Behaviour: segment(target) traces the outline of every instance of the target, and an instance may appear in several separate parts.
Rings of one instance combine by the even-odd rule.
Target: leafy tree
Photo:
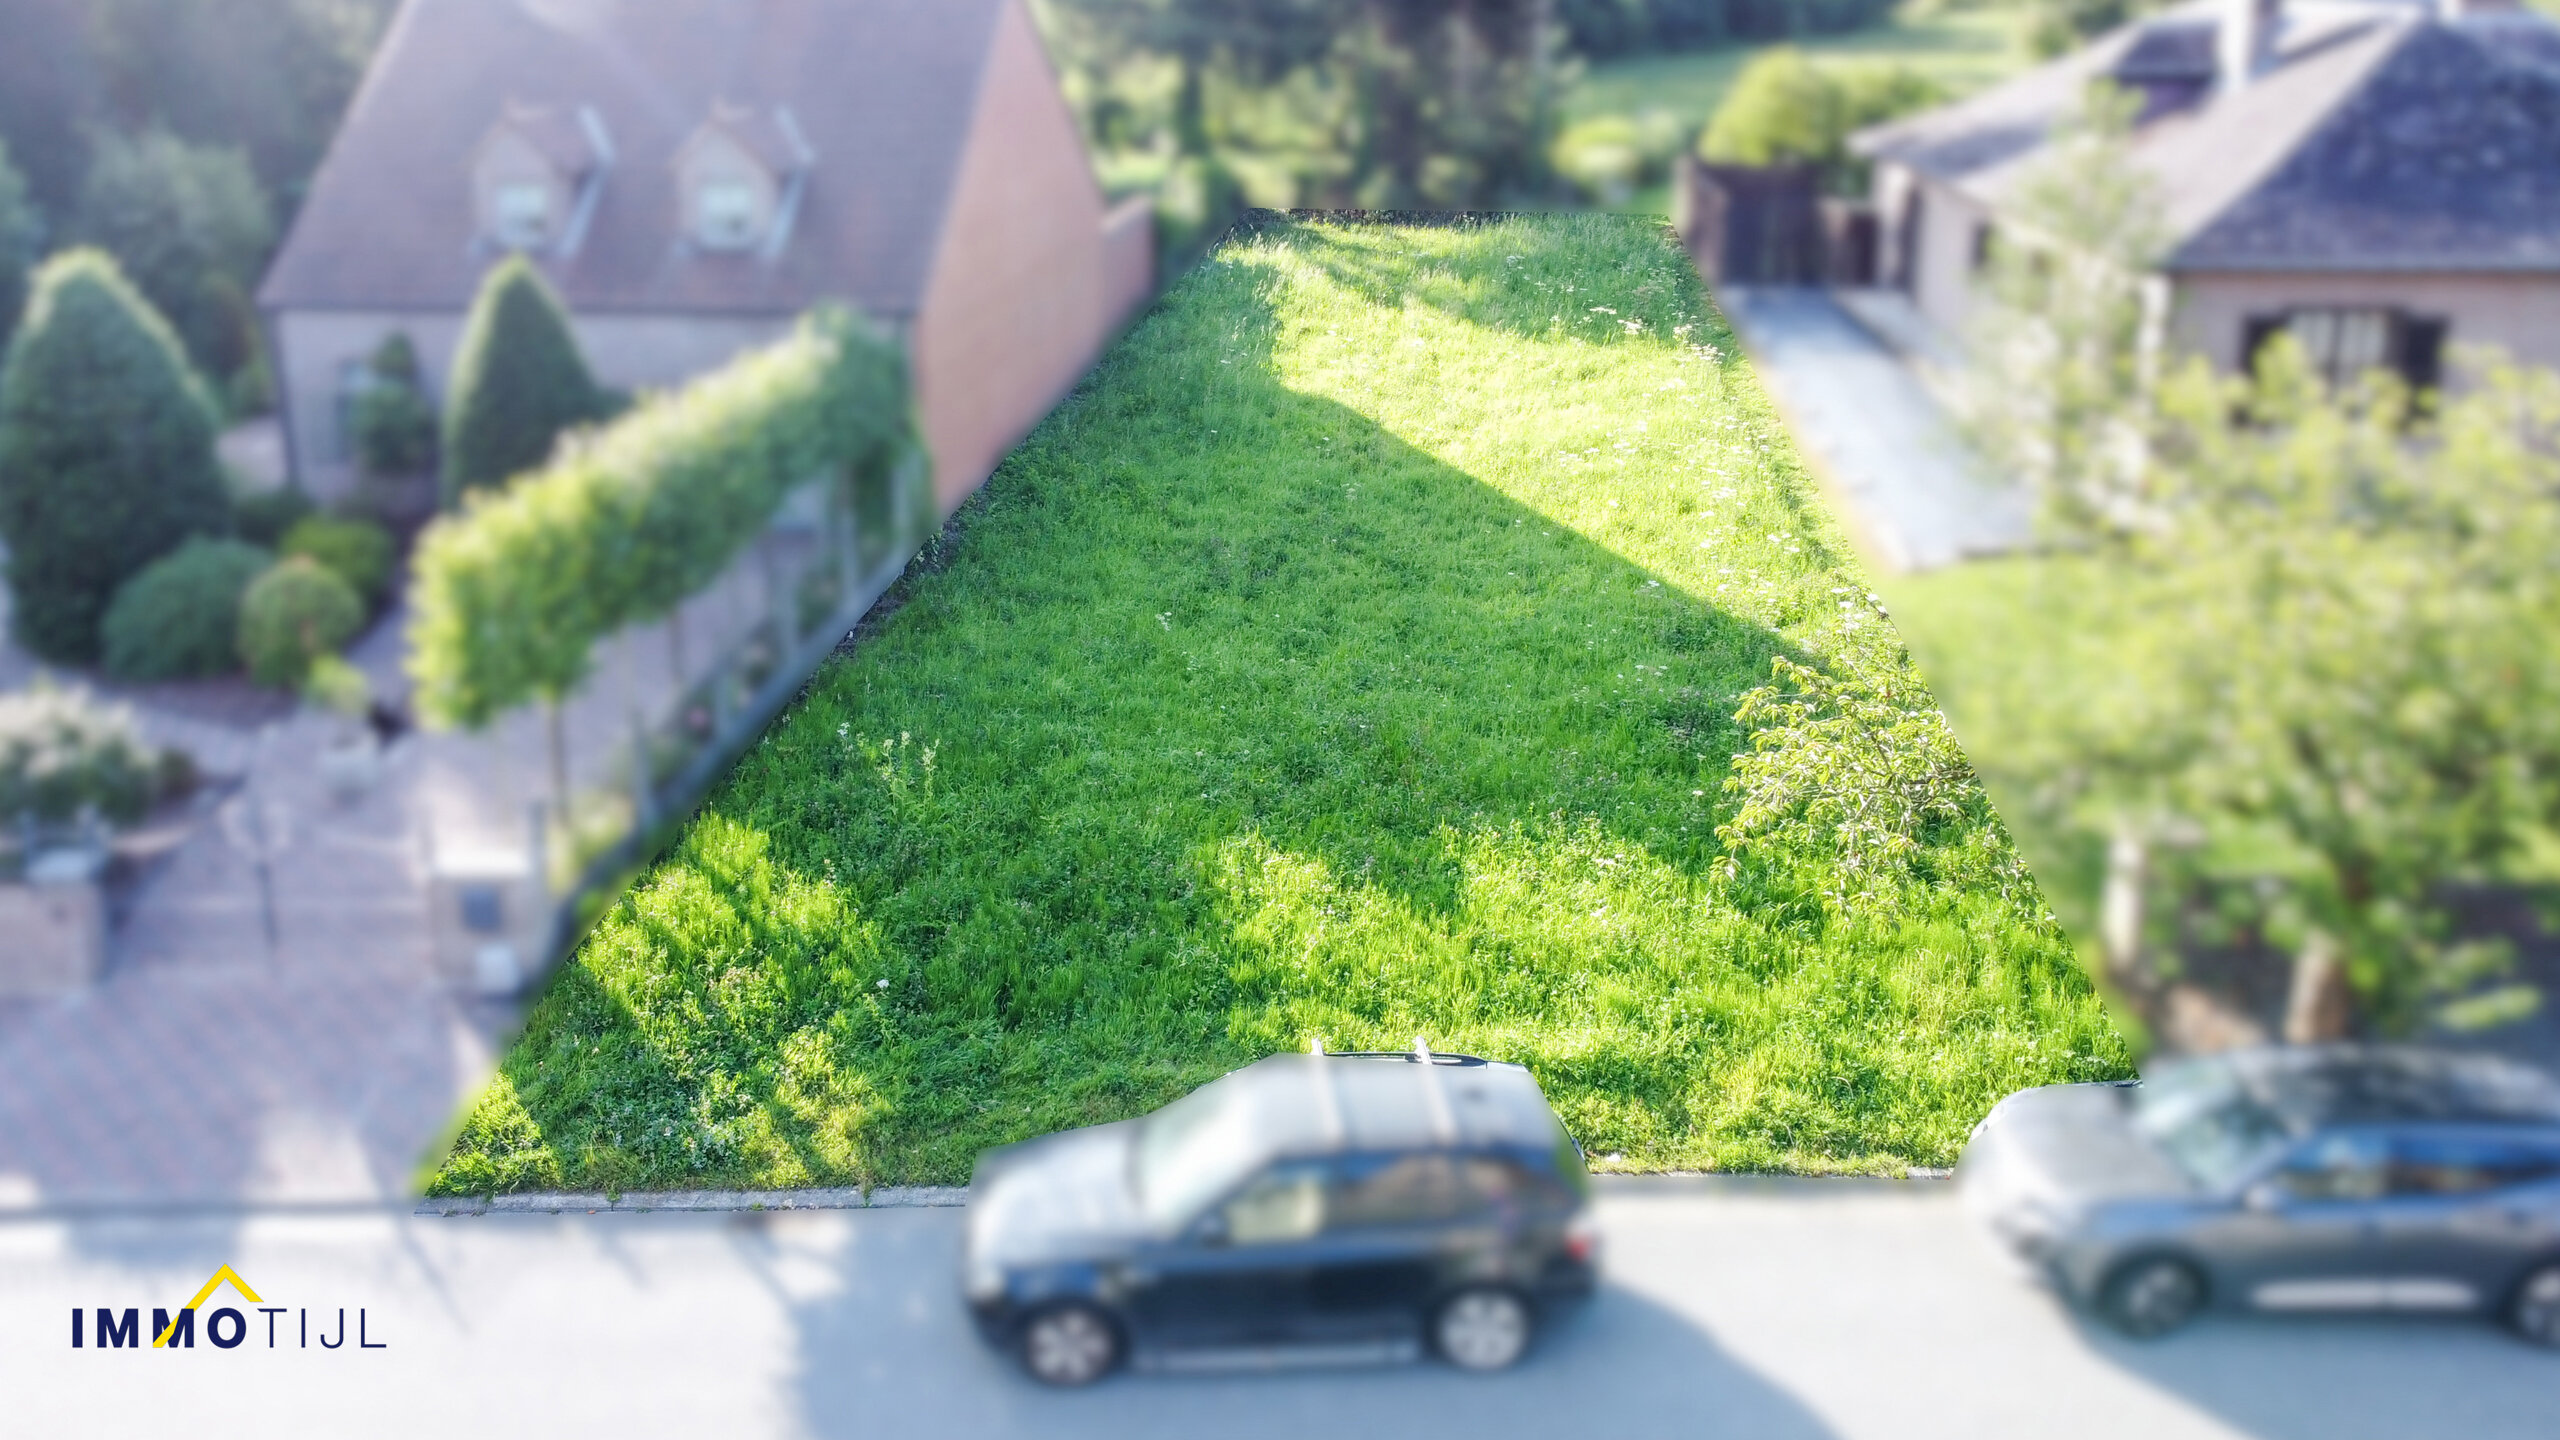
[[[119,589],[103,620],[103,664],[110,674],[133,680],[161,680],[229,672],[240,664],[237,637],[241,600],[249,585],[274,562],[270,552],[241,541],[195,537],[142,570]]]
[[[0,129],[0,140],[15,156],[37,204],[57,219],[74,209],[87,150],[85,131],[103,117],[95,77],[93,30],[88,0],[0,0]]]
[[[229,525],[229,503],[214,450],[215,414],[167,324],[126,281],[111,258],[92,249],[58,254],[37,271],[25,313],[0,369],[0,537],[7,540],[16,629],[29,648],[50,659],[78,664],[97,658],[100,619],[117,589],[133,574],[192,534],[219,533]]]
[[[391,0],[83,0],[90,13],[88,56],[101,118],[127,129],[162,127],[188,138],[240,146],[273,193],[294,201],[324,149],[392,10]]]
[[[2560,655],[2546,641],[2560,614],[2550,563],[2560,531],[2560,378],[2492,363],[2465,393],[2416,398],[2386,375],[2330,392],[2285,340],[2254,377],[2216,378],[2199,360],[2171,369],[2155,355],[2157,310],[2144,270],[2158,232],[2152,200],[2118,163],[2123,99],[2100,93],[2049,164],[2030,178],[1988,278],[1974,423],[1993,456],[2037,485],[2047,533],[2066,544],[2026,562],[2013,593],[2018,660],[1973,657],[1988,680],[1962,705],[1971,746],[2028,826],[2086,857],[2100,854],[2098,947],[2109,980],[2149,1023],[2180,1044],[2184,950],[2206,938],[2291,953],[2285,1034],[2297,1040],[2506,1012],[2530,993],[2496,986],[2504,954],[2465,924],[2465,891],[2553,879],[2550,836],[2560,832]]]
[[[2142,525],[2148,508],[2144,431],[2165,299],[2151,271],[2163,235],[2153,186],[2124,150],[2137,98],[2109,85],[2089,89],[2080,113],[2056,134],[2050,154],[2026,177],[1992,244],[1973,324],[1968,426],[1988,456],[2035,491],[2047,529],[2068,536]]]
[[[1903,66],[1819,66],[1792,46],[1779,46],[1758,55],[1747,65],[1699,138],[1700,157],[1715,163],[1760,166],[1806,163],[1820,168],[1830,189],[1853,193],[1864,187],[1865,169],[1848,151],[1848,137],[1860,128],[1921,109],[1945,97],[1942,89],[1925,75]]]
[[[450,507],[468,490],[496,486],[545,462],[561,432],[604,416],[607,401],[591,377],[557,297],[530,262],[518,254],[499,263],[486,276],[466,320],[449,387],[442,448],[444,496]]]
[[[19,172],[13,167],[5,140],[0,140],[0,342],[6,342],[24,303],[27,279],[39,257],[43,233],[42,219]]]
[[[81,194],[76,230],[80,240],[107,250],[170,321],[199,367],[226,378],[249,368],[259,349],[252,294],[274,233],[266,197],[241,150],[193,143],[155,129],[132,137],[102,135]]]

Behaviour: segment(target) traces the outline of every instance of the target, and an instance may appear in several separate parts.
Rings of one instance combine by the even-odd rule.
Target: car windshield
[[[1136,1187],[1142,1208],[1158,1230],[1169,1230],[1183,1223],[1246,1176],[1260,1157],[1240,1086],[1214,1082],[1146,1117],[1133,1153]]]
[[[2205,1191],[2224,1190],[2269,1159],[2292,1139],[2282,1120],[2255,1099],[2229,1065],[2207,1059],[2174,1067],[2134,1091],[2135,1128]]]

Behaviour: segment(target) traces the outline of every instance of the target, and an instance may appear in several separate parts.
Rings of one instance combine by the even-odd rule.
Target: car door
[[[2379,1131],[2352,1129],[2318,1133],[2297,1145],[2269,1175],[2247,1188],[2237,1205],[2199,1230],[2197,1238],[2226,1293],[2258,1308],[2288,1310],[2375,1308],[2387,1303],[2387,1268],[2376,1242],[2386,1205],[2387,1142]]]
[[[1310,1274],[1304,1330],[1308,1339],[1329,1342],[1399,1341],[1417,1337],[1423,1312],[1439,1289],[1443,1271],[1480,1204],[1462,1179],[1456,1157],[1438,1151],[1348,1156],[1336,1163],[1322,1247]]]
[[[2388,1298],[2394,1308],[2468,1310],[2495,1303],[2526,1265],[2560,1243],[2560,1144],[2491,1128],[2413,1127],[2392,1135],[2387,1202],[2378,1237],[2394,1277]]]
[[[1183,1231],[1178,1239],[1143,1251],[1125,1272],[1126,1308],[1143,1341],[1151,1347],[1175,1351],[1265,1345],[1293,1338],[1304,1315],[1310,1260],[1321,1235],[1327,1173],[1320,1162],[1280,1162],[1252,1177]]]

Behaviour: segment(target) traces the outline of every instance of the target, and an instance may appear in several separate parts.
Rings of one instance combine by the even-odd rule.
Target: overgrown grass
[[[1180,285],[1006,464],[901,588],[903,604],[828,668],[561,970],[433,1183],[437,1190],[960,1181],[980,1147],[1142,1111],[1273,1049],[1438,1046],[1529,1063],[1584,1146],[1613,1166],[1888,1170],[1949,1161],[1975,1117],[2015,1086],[2123,1073],[2123,1050],[2035,896],[1920,891],[1883,915],[1849,922],[1757,866],[1720,879],[1716,834],[1738,700],[1779,657],[1893,645],[1877,633],[1847,549],[1681,253],[1656,225],[1613,216],[1545,216],[1453,229],[1281,225],[1231,243]]]

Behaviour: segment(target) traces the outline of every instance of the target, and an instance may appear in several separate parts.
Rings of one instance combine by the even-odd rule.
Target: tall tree
[[[158,129],[136,136],[102,135],[83,189],[76,227],[80,241],[107,250],[178,332],[198,367],[226,378],[248,364],[259,348],[252,295],[274,233],[266,198],[243,153],[239,149],[193,144]]]
[[[228,502],[214,450],[215,413],[169,327],[102,252],[79,249],[54,257],[37,272],[26,309],[0,369],[0,538],[7,539],[14,620],[20,640],[45,658],[80,664],[97,658],[101,617],[121,583],[192,534],[218,533],[228,524]]]
[[[560,301],[533,265],[519,254],[502,261],[486,275],[467,318],[448,387],[442,451],[444,497],[449,507],[470,489],[495,486],[545,461],[562,431],[604,416],[607,406],[582,357]]]

